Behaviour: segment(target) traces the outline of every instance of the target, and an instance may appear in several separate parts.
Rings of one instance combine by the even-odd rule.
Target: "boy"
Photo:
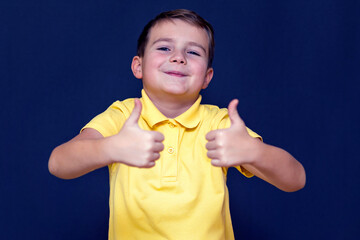
[[[96,117],[82,129],[80,134],[68,142],[54,149],[49,160],[49,171],[56,176],[67,179],[75,178],[101,167],[108,166],[110,175],[110,201],[109,239],[234,239],[229,209],[229,199],[226,183],[226,175],[228,167],[234,166],[247,177],[255,175],[285,191],[297,191],[305,185],[305,172],[301,164],[284,150],[263,143],[257,134],[246,128],[236,109],[238,101],[234,100],[230,102],[228,110],[209,105],[201,105],[199,92],[207,87],[213,76],[212,62],[214,45],[212,26],[195,13],[187,10],[176,10],[160,14],[146,25],[138,41],[138,54],[133,58],[131,67],[135,77],[143,81],[142,98],[114,102],[104,113]]]

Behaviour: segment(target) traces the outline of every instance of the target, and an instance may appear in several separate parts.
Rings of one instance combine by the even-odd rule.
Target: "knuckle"
[[[221,148],[219,152],[219,154],[221,158],[222,159],[226,159],[226,150],[223,148]]]
[[[152,154],[149,152],[147,152],[144,158],[144,162],[147,164],[148,163],[152,160]]]
[[[148,165],[148,161],[142,161],[140,165],[141,168],[146,168]]]
[[[217,147],[221,148],[224,147],[224,141],[221,140],[216,142]]]
[[[219,154],[223,157],[225,153],[225,152],[224,148],[220,148],[219,150]]]
[[[149,141],[147,142],[153,141],[154,138],[152,134],[150,133],[152,132],[145,132],[144,136],[143,136],[145,141]]]
[[[148,148],[150,148],[147,150],[153,150],[155,147],[155,142],[154,141],[150,141],[148,144]]]
[[[220,138],[222,138],[224,135],[224,131],[218,131],[217,133],[217,137]]]
[[[148,142],[146,145],[145,143],[143,147],[144,149],[146,154],[148,154],[148,153],[152,152],[153,149],[155,144],[153,143],[155,142],[150,142],[152,141]]]
[[[150,144],[145,144],[142,146],[143,152],[143,154],[147,154],[151,149],[151,148]]]

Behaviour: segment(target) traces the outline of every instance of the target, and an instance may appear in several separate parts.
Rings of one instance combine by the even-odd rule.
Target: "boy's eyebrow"
[[[163,42],[161,41],[168,42],[174,42],[174,40],[170,38],[160,38],[156,40],[151,44],[153,45],[157,43],[158,42]],[[190,45],[195,46],[200,48],[206,53],[207,53],[205,48],[202,45],[195,42],[191,42],[193,41],[187,43]]]

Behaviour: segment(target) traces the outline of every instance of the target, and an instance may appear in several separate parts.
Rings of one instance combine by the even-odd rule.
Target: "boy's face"
[[[211,80],[213,75],[213,68],[208,68],[209,40],[206,31],[181,20],[165,21],[156,24],[150,31],[148,40],[143,57],[134,57],[132,64],[132,69],[135,77],[143,80],[143,85],[144,89],[151,99],[156,98],[164,100],[180,99],[184,101],[195,101],[198,97],[200,90],[206,88]]]

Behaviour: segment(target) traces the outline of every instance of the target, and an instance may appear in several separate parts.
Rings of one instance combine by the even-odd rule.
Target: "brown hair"
[[[202,28],[207,32],[209,40],[209,47],[208,66],[209,69],[212,65],[214,54],[214,49],[215,45],[214,38],[214,32],[213,28],[210,23],[209,23],[204,19],[196,13],[192,11],[184,9],[171,10],[173,11],[162,12],[149,22],[147,23],[138,39],[137,50],[137,54],[139,57],[143,57],[148,40],[150,31],[153,26],[162,21],[166,20],[179,19],[198,27]]]

